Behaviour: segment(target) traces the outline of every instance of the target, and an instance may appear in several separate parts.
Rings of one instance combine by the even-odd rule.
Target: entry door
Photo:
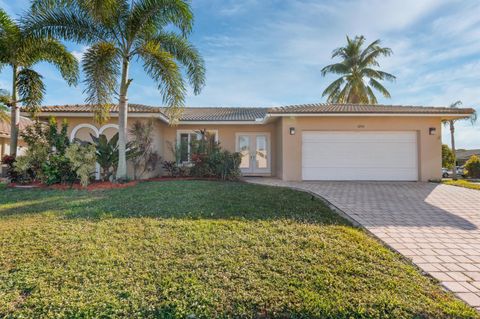
[[[243,174],[247,175],[258,174],[268,174],[271,172],[270,163],[270,137],[268,133],[238,133],[236,140],[236,150],[241,153],[242,157],[240,168]]]

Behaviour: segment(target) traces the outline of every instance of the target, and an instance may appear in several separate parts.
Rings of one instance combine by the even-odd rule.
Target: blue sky
[[[344,44],[346,35],[363,35],[370,41],[380,38],[384,45],[393,48],[394,56],[381,60],[381,65],[384,70],[397,76],[397,81],[386,85],[393,97],[388,100],[381,98],[380,102],[392,104],[444,106],[461,99],[465,106],[480,108],[480,2],[463,0],[405,0],[399,1],[373,0],[359,1],[335,0],[329,1],[309,0],[192,0],[196,21],[191,40],[199,49],[205,58],[207,70],[207,85],[199,96],[188,94],[187,106],[273,106],[326,101],[320,94],[333,77],[321,78],[320,69],[331,62],[330,56],[333,49]],[[47,88],[45,104],[62,104],[83,103],[82,85],[76,88],[70,88],[63,82],[55,68],[41,64],[36,67],[45,77]],[[160,94],[139,65],[133,65],[132,70],[133,83],[130,90],[130,102],[161,106]],[[480,124],[473,126],[467,121],[457,124],[457,147],[462,148],[480,148]],[[0,0],[0,6],[13,16],[17,16],[28,8],[29,0]],[[9,69],[3,69],[0,75],[0,87],[9,88],[11,75]],[[86,47],[69,44],[69,48],[80,58]],[[448,132],[443,132],[444,141],[448,142]]]

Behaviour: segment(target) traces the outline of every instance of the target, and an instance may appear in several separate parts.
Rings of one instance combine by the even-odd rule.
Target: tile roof
[[[307,104],[265,108],[235,107],[185,107],[180,119],[180,121],[251,121],[264,118],[269,114],[275,115],[288,114],[366,114],[370,113],[381,114],[461,114],[469,115],[475,111],[470,108],[427,107],[417,106],[381,105],[345,104],[318,103],[316,104]],[[65,112],[80,113],[92,112],[92,107],[89,105],[58,105],[54,106],[46,106],[42,107],[42,113],[57,112]],[[129,104],[129,113],[156,113],[167,117],[165,107],[157,107],[138,104]],[[118,113],[118,105],[112,105],[111,110],[112,113]]]
[[[42,112],[71,112],[75,113],[77,112],[81,113],[86,112],[92,112],[94,108],[90,105],[80,104],[72,104],[68,105],[63,105],[43,106],[41,109]],[[128,105],[129,112],[136,113],[162,113],[161,108],[139,104],[132,104],[134,103]],[[118,113],[118,104],[112,104],[110,110],[111,113]]]
[[[0,136],[5,137],[9,137],[10,135],[10,130],[11,128],[10,123],[0,121]],[[31,124],[32,124],[32,120],[29,119],[25,117],[21,116],[20,119],[20,131],[21,131]]]
[[[370,113],[389,113],[400,114],[405,113],[412,114],[471,114],[474,109],[464,108],[432,107],[416,106],[384,105],[347,104],[322,103],[318,103],[314,104],[310,104],[294,105],[270,108],[267,113],[342,113],[340,114],[349,113],[355,114],[359,113],[361,114]]]
[[[182,121],[254,121],[258,119],[264,119],[267,113],[267,108],[251,108],[245,107],[241,108],[225,107],[186,107],[183,112],[180,119]],[[162,108],[164,111],[166,110]]]

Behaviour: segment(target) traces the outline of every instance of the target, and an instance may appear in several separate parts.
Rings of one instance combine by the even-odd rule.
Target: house
[[[468,161],[471,156],[475,155],[480,157],[480,149],[474,149],[470,150],[462,149],[457,149],[456,152],[457,166],[463,166]]]
[[[0,160],[4,155],[8,155],[10,152],[10,133],[11,127],[9,122],[0,121]],[[20,118],[20,122],[19,126],[21,131],[31,124],[33,122],[28,118],[21,116]],[[17,151],[17,154],[21,154],[25,148],[25,144],[22,142],[20,136],[19,139]]]
[[[172,127],[164,108],[133,104],[129,105],[129,126],[136,120],[145,121],[151,118],[155,119],[155,140],[156,150],[163,159],[174,160],[169,146],[173,143],[185,143],[187,147],[190,141],[197,137],[197,132],[204,129],[213,134],[224,149],[242,152],[241,169],[244,175],[259,176],[272,176],[290,181],[313,180],[371,180],[394,181],[426,181],[441,178],[441,120],[465,118],[472,114],[473,109],[459,108],[375,105],[329,104],[320,103],[266,108],[185,108],[178,125]],[[112,136],[117,130],[118,107],[113,105],[110,110],[111,118],[107,124],[99,125],[94,122],[92,110],[88,105],[44,106],[39,114],[41,118],[56,117],[60,122],[64,119],[68,120],[70,138],[90,139],[90,134]],[[188,161],[188,153],[181,161]]]

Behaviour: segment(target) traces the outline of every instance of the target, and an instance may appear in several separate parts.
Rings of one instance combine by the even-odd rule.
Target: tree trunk
[[[449,123],[451,135],[451,145],[453,154],[454,162],[454,166],[452,172],[452,178],[453,180],[457,180],[457,173],[456,168],[457,162],[456,164],[457,157],[456,159],[455,142],[454,136],[455,130],[454,125],[454,121],[450,121]]]
[[[17,153],[18,139],[19,130],[20,116],[20,110],[17,104],[17,67],[13,65],[12,70],[13,75],[12,78],[11,113],[11,124],[10,122],[11,127],[10,136],[11,136],[10,141],[10,156],[16,157]]]
[[[123,59],[120,90],[119,109],[119,118],[118,122],[119,128],[119,138],[118,142],[119,146],[119,154],[118,165],[116,175],[116,180],[121,182],[127,180],[127,173],[126,150],[127,131],[128,113],[128,103],[127,94],[129,83],[128,79],[129,61],[128,56]]]

